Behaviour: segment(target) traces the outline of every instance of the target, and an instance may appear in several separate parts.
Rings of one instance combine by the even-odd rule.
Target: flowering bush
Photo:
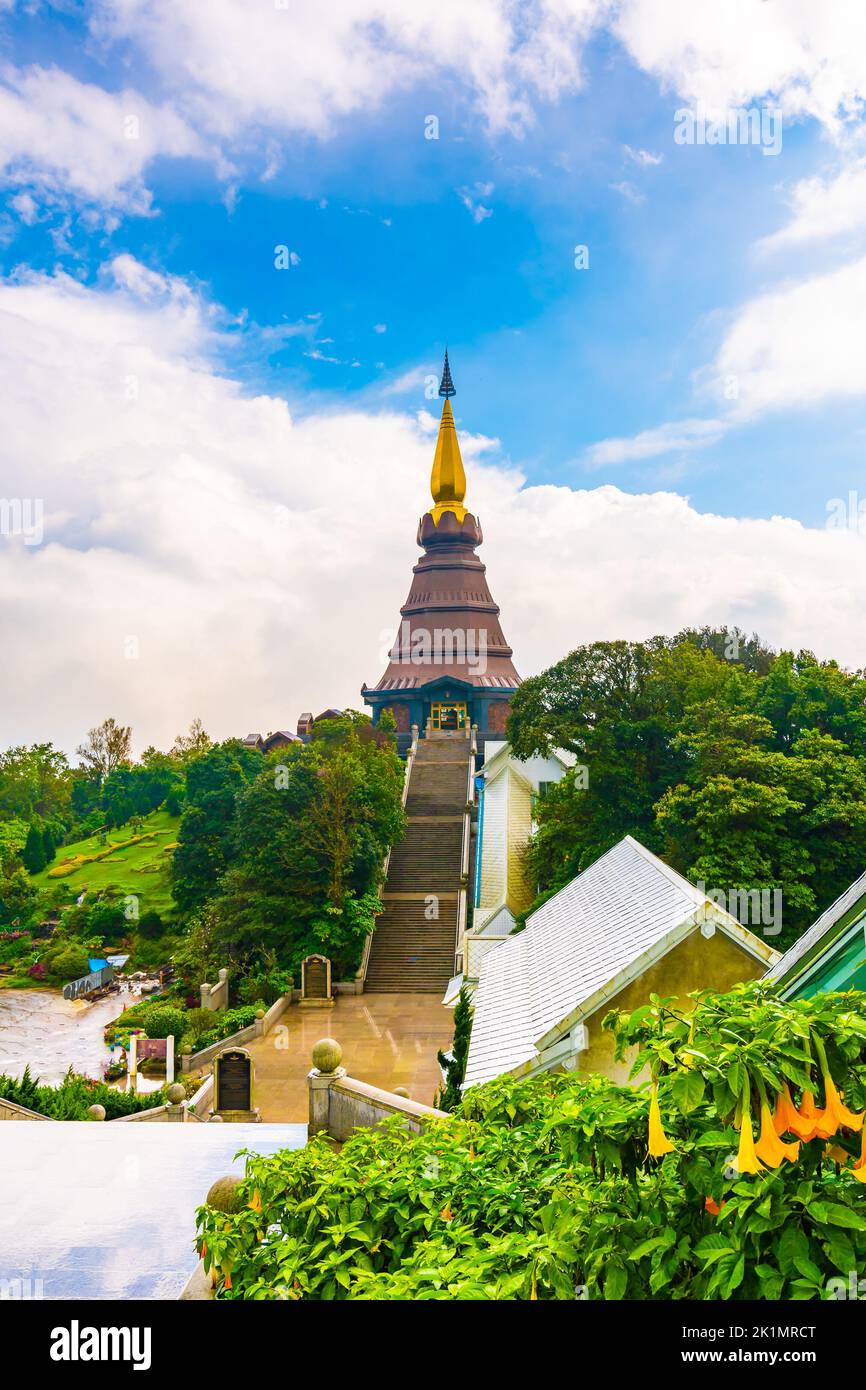
[[[813,1299],[827,1297],[830,1281],[862,1267],[866,1256],[866,1216],[861,1139],[866,1061],[866,998],[858,993],[785,1004],[754,985],[724,996],[702,995],[691,1014],[657,999],[628,1016],[609,1016],[621,1054],[636,1047],[635,1067],[650,1079],[635,1090],[596,1076],[550,1075],[523,1082],[507,1077],[469,1091],[453,1115],[429,1122],[420,1136],[405,1132],[398,1118],[376,1129],[361,1130],[338,1151],[321,1135],[301,1151],[248,1159],[241,1209],[233,1216],[204,1207],[198,1214],[199,1243],[206,1266],[218,1272],[220,1297],[312,1299]],[[760,1113],[758,1139],[750,1118]]]

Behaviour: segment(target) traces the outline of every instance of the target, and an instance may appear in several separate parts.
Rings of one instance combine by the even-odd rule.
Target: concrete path
[[[268,1036],[246,1044],[255,1066],[255,1103],[260,1109],[263,1121],[277,1123],[306,1123],[308,1115],[307,1076],[312,1066],[311,1055],[314,1044],[322,1037],[334,1037],[344,1050],[342,1064],[352,1078],[389,1090],[399,1086],[407,1088],[412,1099],[430,1105],[441,1079],[436,1059],[437,1049],[449,1049],[453,1037],[453,1013],[429,994],[366,994],[339,996],[333,1009],[305,1009],[293,1004]]]

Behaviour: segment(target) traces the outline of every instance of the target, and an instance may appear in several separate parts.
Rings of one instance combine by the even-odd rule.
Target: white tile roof
[[[537,1042],[642,956],[704,908],[706,896],[629,835],[532,914],[524,930],[484,956],[474,1000],[474,1016],[465,1085],[475,1085],[516,1068],[537,1056]],[[714,921],[728,924],[741,943],[766,960],[773,954],[722,910],[709,905]]]
[[[806,931],[767,972],[765,979],[780,979],[787,975],[792,969],[836,924],[860,898],[866,896],[866,872],[850,885],[840,897],[824,911]]]

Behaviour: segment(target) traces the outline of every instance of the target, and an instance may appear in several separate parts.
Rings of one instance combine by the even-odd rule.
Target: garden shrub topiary
[[[170,1035],[174,1036],[176,1044],[186,1030],[186,1015],[180,1010],[166,1006],[152,1008],[146,1012],[142,1021],[147,1037],[153,1039],[164,1039]]]

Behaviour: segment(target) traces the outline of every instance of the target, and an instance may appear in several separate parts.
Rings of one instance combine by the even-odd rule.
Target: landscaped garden
[[[527,1082],[505,1077],[467,1093],[454,1113],[411,1135],[398,1119],[360,1132],[338,1149],[322,1134],[298,1152],[248,1158],[247,1176],[220,1210],[205,1206],[198,1214],[198,1243],[206,1268],[216,1272],[220,1297],[248,1299],[821,1299],[830,1281],[862,1267],[866,1254],[866,997],[856,994],[785,1003],[752,983],[724,995],[704,994],[692,1014],[655,999],[631,1015],[608,1015],[620,1055],[634,1055],[635,1076],[648,1070],[649,1079],[636,1090],[598,1078],[548,1074]]]
[[[78,1075],[70,1071],[59,1086],[42,1085],[30,1074],[29,1067],[18,1081],[0,1073],[0,1098],[9,1101],[54,1120],[71,1121],[83,1121],[92,1118],[88,1113],[90,1106],[101,1105],[105,1111],[105,1121],[113,1120],[164,1104],[166,1099],[165,1088],[140,1095],[116,1089],[101,1081]]]

